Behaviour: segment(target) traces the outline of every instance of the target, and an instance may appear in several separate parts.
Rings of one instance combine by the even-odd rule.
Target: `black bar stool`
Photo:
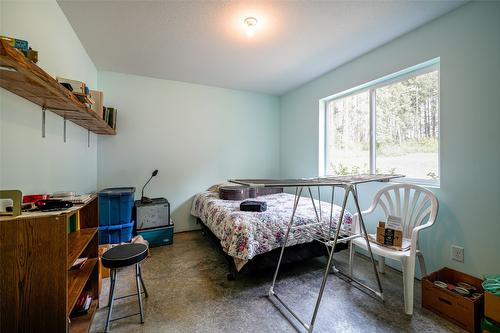
[[[109,328],[110,322],[136,315],[140,315],[141,324],[144,323],[144,319],[142,299],[142,292],[144,292],[146,299],[148,294],[142,278],[141,263],[148,255],[148,248],[145,244],[135,243],[116,246],[110,249],[102,255],[102,265],[105,267],[110,269],[110,288],[108,306],[108,311],[105,329],[105,333],[109,332]],[[135,265],[136,275],[136,281],[137,293],[125,296],[115,298],[114,294],[116,282],[117,269],[129,266]],[[133,296],[137,295],[139,304],[140,312],[118,318],[111,319],[112,309],[114,300]],[[144,291],[140,290],[142,285]]]

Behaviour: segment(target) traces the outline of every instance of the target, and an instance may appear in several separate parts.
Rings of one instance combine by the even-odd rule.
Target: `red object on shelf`
[[[48,199],[48,194],[33,194],[31,195],[27,195],[23,196],[23,203],[33,203],[39,200],[43,200]]]

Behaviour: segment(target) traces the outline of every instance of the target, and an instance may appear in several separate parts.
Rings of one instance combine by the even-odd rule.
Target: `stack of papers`
[[[68,201],[74,204],[84,204],[88,202],[92,199],[92,195],[73,195],[75,196],[61,197],[56,198],[58,199]]]

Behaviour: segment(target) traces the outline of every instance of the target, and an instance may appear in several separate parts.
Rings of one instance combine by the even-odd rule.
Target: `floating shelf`
[[[99,115],[82,103],[68,90],[60,84],[52,77],[28,59],[18,50],[9,45],[6,41],[0,39],[0,86],[11,92],[28,100],[76,124],[97,134],[110,135],[115,135],[116,131],[107,124]]]

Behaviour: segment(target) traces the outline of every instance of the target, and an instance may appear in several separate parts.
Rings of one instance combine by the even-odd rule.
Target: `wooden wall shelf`
[[[60,84],[52,77],[28,59],[19,51],[10,46],[5,40],[0,40],[0,86],[11,92],[28,100],[72,122],[97,134],[110,135],[115,135],[116,131],[107,124],[99,115],[79,101],[72,93]]]

